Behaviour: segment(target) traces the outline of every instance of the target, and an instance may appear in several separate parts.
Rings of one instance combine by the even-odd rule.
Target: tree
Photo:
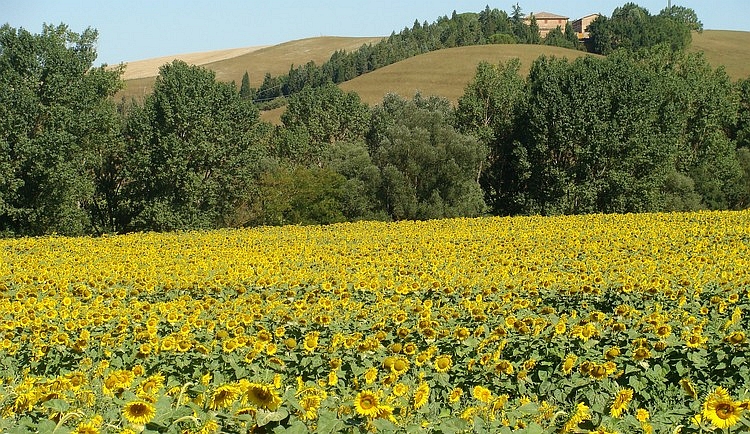
[[[62,24],[57,26],[45,25],[41,34],[33,34],[24,29],[15,29],[6,24],[0,28],[0,129],[0,232],[15,235],[36,235],[52,233],[75,235],[108,230],[107,197],[98,182],[103,176],[113,149],[119,146],[119,119],[111,98],[122,85],[120,68],[95,67],[97,32],[90,28],[79,34]]]
[[[382,104],[374,109],[371,131],[368,135],[368,145],[373,162],[380,170],[381,183],[378,196],[389,217],[394,220],[411,219],[423,219],[481,215],[486,209],[478,179],[482,163],[486,157],[486,150],[474,137],[460,133],[451,126],[452,108],[447,100],[436,98],[423,98],[418,95],[410,102],[392,94],[385,97]]]
[[[337,141],[346,140],[356,140],[362,138],[368,126],[370,113],[366,104],[362,103],[358,95],[353,92],[345,92],[335,85],[330,83],[323,87],[316,88],[308,87],[291,98],[286,110],[281,119],[286,129],[298,131],[298,134],[306,134],[308,139],[308,147],[299,155],[289,155],[299,161],[319,161],[325,147]]]
[[[260,178],[258,200],[255,204],[256,209],[253,223],[267,225],[309,224],[328,224],[347,221],[342,211],[342,203],[346,194],[346,181],[343,176],[328,168],[298,166],[288,166],[280,164],[263,173]]]
[[[484,62],[478,64],[474,78],[466,88],[464,95],[459,99],[456,117],[457,130],[474,135],[487,150],[488,156],[479,177],[485,195],[485,199],[495,213],[499,214],[512,213],[516,211],[511,205],[506,193],[515,189],[509,183],[513,180],[512,167],[512,148],[516,132],[516,127],[526,96],[525,83],[519,72],[521,65],[519,59],[512,59],[507,62],[494,65]]]
[[[739,100],[739,105],[737,122],[733,132],[733,136],[736,141],[738,148],[750,148],[750,77],[738,81],[735,85]]]
[[[688,47],[691,41],[690,31],[700,25],[694,12],[690,9],[674,7],[656,16],[652,16],[647,9],[630,2],[614,10],[611,17],[600,16],[589,25],[590,45],[594,52],[606,55],[619,48],[635,51],[667,43],[673,50],[682,50]]]
[[[250,85],[249,75],[246,70],[242,78],[240,90],[240,96],[244,99],[250,99],[250,100],[254,99],[254,91]]]
[[[701,33],[703,30],[703,23],[698,19],[697,15],[693,9],[681,6],[673,5],[670,7],[664,8],[659,15],[664,18],[668,18],[686,25],[691,31],[695,31]]]
[[[124,193],[127,199],[127,218],[120,224],[127,230],[165,230],[211,228],[224,226],[231,222],[238,224],[234,213],[250,198],[258,171],[258,162],[265,152],[255,140],[255,129],[259,119],[258,110],[248,101],[241,99],[233,85],[217,82],[212,71],[180,61],[175,61],[162,67],[156,81],[153,94],[147,97],[142,107],[136,107],[128,118],[126,131],[127,149],[125,163],[128,182]]]

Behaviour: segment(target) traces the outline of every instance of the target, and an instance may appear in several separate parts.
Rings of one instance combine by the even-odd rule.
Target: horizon
[[[5,0],[5,24],[40,34],[43,24],[67,24],[72,31],[79,33],[89,27],[96,29],[99,34],[96,65],[124,63],[161,57],[276,44],[319,36],[364,37],[386,36],[412,26],[415,21],[432,23],[442,16],[449,16],[454,12],[479,12],[487,6],[511,13],[514,1],[505,6],[485,0],[413,2],[404,4],[391,0],[365,0],[351,5],[329,0],[301,3],[287,0],[272,3],[232,0],[219,2],[166,0],[158,3],[145,0],[118,3],[95,0],[56,1],[52,0]],[[743,19],[744,13],[726,14],[727,10],[750,12],[750,5],[743,0],[721,0],[709,3],[693,0],[689,1],[672,1],[672,5],[693,8],[707,30],[727,30],[750,31],[750,21]],[[518,2],[524,15],[545,11],[566,16],[573,20],[595,12],[610,16],[615,8],[624,5],[627,1],[602,1],[591,7],[591,2],[580,0],[558,2],[548,1]],[[650,0],[636,3],[657,15],[670,1]],[[132,11],[148,11],[147,15]]]

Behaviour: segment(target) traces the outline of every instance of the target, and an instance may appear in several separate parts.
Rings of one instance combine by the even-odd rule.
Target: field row
[[[240,432],[251,428],[279,432],[334,432],[352,430],[459,432],[466,430],[500,432],[523,428],[530,432],[651,432],[683,425],[682,433],[748,427],[747,408],[750,404],[747,335],[750,280],[750,212],[707,212],[703,213],[464,219],[390,223],[365,222],[339,225],[79,238],[47,237],[0,241],[0,431],[101,431]]]

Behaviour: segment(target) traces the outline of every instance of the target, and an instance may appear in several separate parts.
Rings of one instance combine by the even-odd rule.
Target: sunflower
[[[636,419],[641,422],[645,422],[649,420],[650,416],[648,410],[642,408],[638,408],[635,415]]]
[[[463,394],[463,390],[461,388],[457,387],[451,391],[451,392],[449,396],[449,401],[450,403],[454,403],[458,402]]]
[[[742,411],[741,404],[734,401],[723,387],[717,387],[714,392],[708,395],[703,405],[703,409],[702,413],[703,417],[707,419],[715,426],[719,428],[728,428],[734,426],[739,421]]]
[[[139,395],[156,393],[159,390],[164,386],[164,377],[161,373],[157,373],[148,377],[140,383],[137,389],[137,394]]]
[[[414,396],[414,409],[418,409],[423,407],[428,401],[430,393],[430,389],[428,384],[424,381],[420,383],[420,384],[415,391]]]
[[[621,389],[615,397],[610,410],[610,414],[612,417],[619,418],[626,409],[633,396],[633,389]]]
[[[619,356],[621,352],[620,348],[618,347],[610,347],[605,351],[604,355],[607,360],[612,360]]]
[[[444,354],[446,355],[441,355],[436,358],[434,362],[435,368],[438,372],[447,372],[452,365],[452,360],[450,355]]]
[[[366,384],[370,384],[374,383],[377,379],[378,375],[378,369],[374,367],[370,367],[365,371],[364,376],[365,382]]]
[[[317,412],[320,406],[323,399],[322,395],[314,394],[308,394],[298,401],[300,405],[304,411],[299,414],[299,417],[303,420],[311,420],[317,418]]]
[[[490,390],[482,386],[476,385],[472,391],[472,395],[478,400],[485,403],[489,403],[492,398],[492,394]]]
[[[391,366],[391,371],[398,375],[402,375],[408,370],[409,366],[409,360],[404,357],[397,357],[393,362]]]
[[[306,352],[310,353],[316,349],[318,345],[319,341],[319,332],[310,332],[305,336],[303,346]]]
[[[339,383],[338,382],[339,378],[335,370],[329,371],[327,384],[330,386],[334,386]]]
[[[577,356],[573,354],[568,354],[570,355],[567,355],[563,362],[562,366],[562,370],[564,375],[569,375],[574,367],[577,360]]]
[[[687,395],[688,394],[691,397],[696,399],[697,393],[694,386],[689,378],[682,378],[679,383]]]
[[[499,361],[495,364],[494,369],[497,374],[501,374],[512,375],[514,372],[514,368],[510,361],[504,359]]]
[[[744,332],[740,331],[735,331],[730,334],[724,338],[725,341],[729,343],[737,345],[742,343],[746,340],[746,336]]]
[[[564,433],[570,432],[579,427],[577,426],[584,421],[591,419],[591,416],[589,412],[589,407],[583,403],[578,403],[575,412],[564,426],[562,430],[563,434]]]
[[[149,422],[154,418],[156,412],[154,406],[150,403],[146,401],[133,401],[126,404],[123,408],[122,413],[126,420],[131,423],[137,425],[144,425]]]
[[[399,397],[405,395],[409,390],[409,386],[403,383],[398,383],[394,385],[393,389],[393,393],[394,395]]]
[[[281,399],[272,388],[266,385],[255,383],[250,383],[247,387],[244,397],[259,407],[271,410],[276,410],[281,403]]]
[[[379,402],[378,395],[371,391],[363,390],[357,394],[354,400],[354,407],[356,412],[361,415],[367,417],[374,417],[378,415],[379,411]]]
[[[209,407],[214,410],[231,406],[233,402],[237,400],[241,392],[237,385],[230,384],[226,384],[218,387],[214,392],[209,403]]]
[[[86,421],[88,422],[83,422],[78,425],[72,432],[72,434],[100,434],[99,426],[91,421]]]
[[[633,352],[633,359],[638,361],[641,360],[647,359],[651,357],[651,353],[649,349],[645,347],[637,347]]]

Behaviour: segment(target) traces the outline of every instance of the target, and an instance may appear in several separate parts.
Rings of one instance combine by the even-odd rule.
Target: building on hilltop
[[[589,38],[588,27],[594,20],[600,16],[600,14],[596,13],[595,14],[591,14],[575,20],[571,24],[573,29],[577,34],[579,40],[584,40]]]
[[[563,31],[564,31],[569,18],[564,16],[554,14],[547,12],[539,12],[537,13],[532,13],[525,17],[524,21],[527,25],[531,24],[532,15],[534,17],[539,28],[541,38],[544,38],[551,31],[558,27]]]

